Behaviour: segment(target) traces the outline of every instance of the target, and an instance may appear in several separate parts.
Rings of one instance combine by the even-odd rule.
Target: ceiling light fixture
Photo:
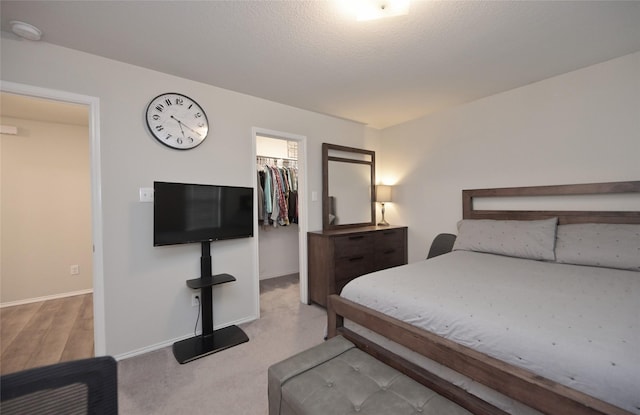
[[[11,27],[12,32],[18,36],[28,40],[37,41],[41,39],[42,35],[42,31],[36,27],[30,24],[23,22],[14,20],[9,23]]]
[[[408,14],[410,4],[410,0],[351,0],[350,2],[358,21],[364,21],[404,15]]]

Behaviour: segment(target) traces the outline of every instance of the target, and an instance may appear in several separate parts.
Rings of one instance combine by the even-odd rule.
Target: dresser
[[[308,275],[309,301],[326,307],[328,295],[340,292],[347,283],[357,277],[375,271],[400,265],[407,264],[407,227],[399,226],[369,226],[353,228],[308,232]]]

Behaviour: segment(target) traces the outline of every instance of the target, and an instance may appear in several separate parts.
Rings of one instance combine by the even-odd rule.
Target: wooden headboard
[[[633,193],[640,193],[640,181],[561,185],[484,189],[462,190],[463,206],[463,219],[531,220],[558,217],[559,224],[580,223],[619,223],[640,224],[640,211],[599,211],[545,210],[536,211],[526,210],[475,210],[473,204],[473,198],[501,197],[536,196],[598,195]]]

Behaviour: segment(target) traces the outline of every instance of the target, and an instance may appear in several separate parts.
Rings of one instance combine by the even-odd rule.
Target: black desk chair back
[[[56,414],[77,414],[116,415],[118,411],[117,386],[117,362],[111,357],[97,357],[88,359],[64,362],[48,366],[31,369],[2,376],[0,382],[0,411],[1,415],[26,414],[33,415]]]
[[[433,241],[430,248],[427,258],[428,259],[450,252],[452,250],[454,243],[456,239],[456,235],[447,233],[441,233],[436,236]]]

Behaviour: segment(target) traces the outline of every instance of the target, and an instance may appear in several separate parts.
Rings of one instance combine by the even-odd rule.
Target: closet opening
[[[291,296],[291,301],[307,302],[306,257],[306,215],[304,191],[304,138],[283,133],[256,131],[255,136],[256,151],[257,195],[258,276],[260,291],[287,288],[279,292]],[[269,304],[259,304],[259,310],[265,311]]]
[[[258,232],[259,248],[259,280],[288,276],[299,279],[298,225],[299,221],[298,210],[298,171],[297,142],[269,137],[257,136],[256,141],[258,182],[258,218],[259,228]]]

